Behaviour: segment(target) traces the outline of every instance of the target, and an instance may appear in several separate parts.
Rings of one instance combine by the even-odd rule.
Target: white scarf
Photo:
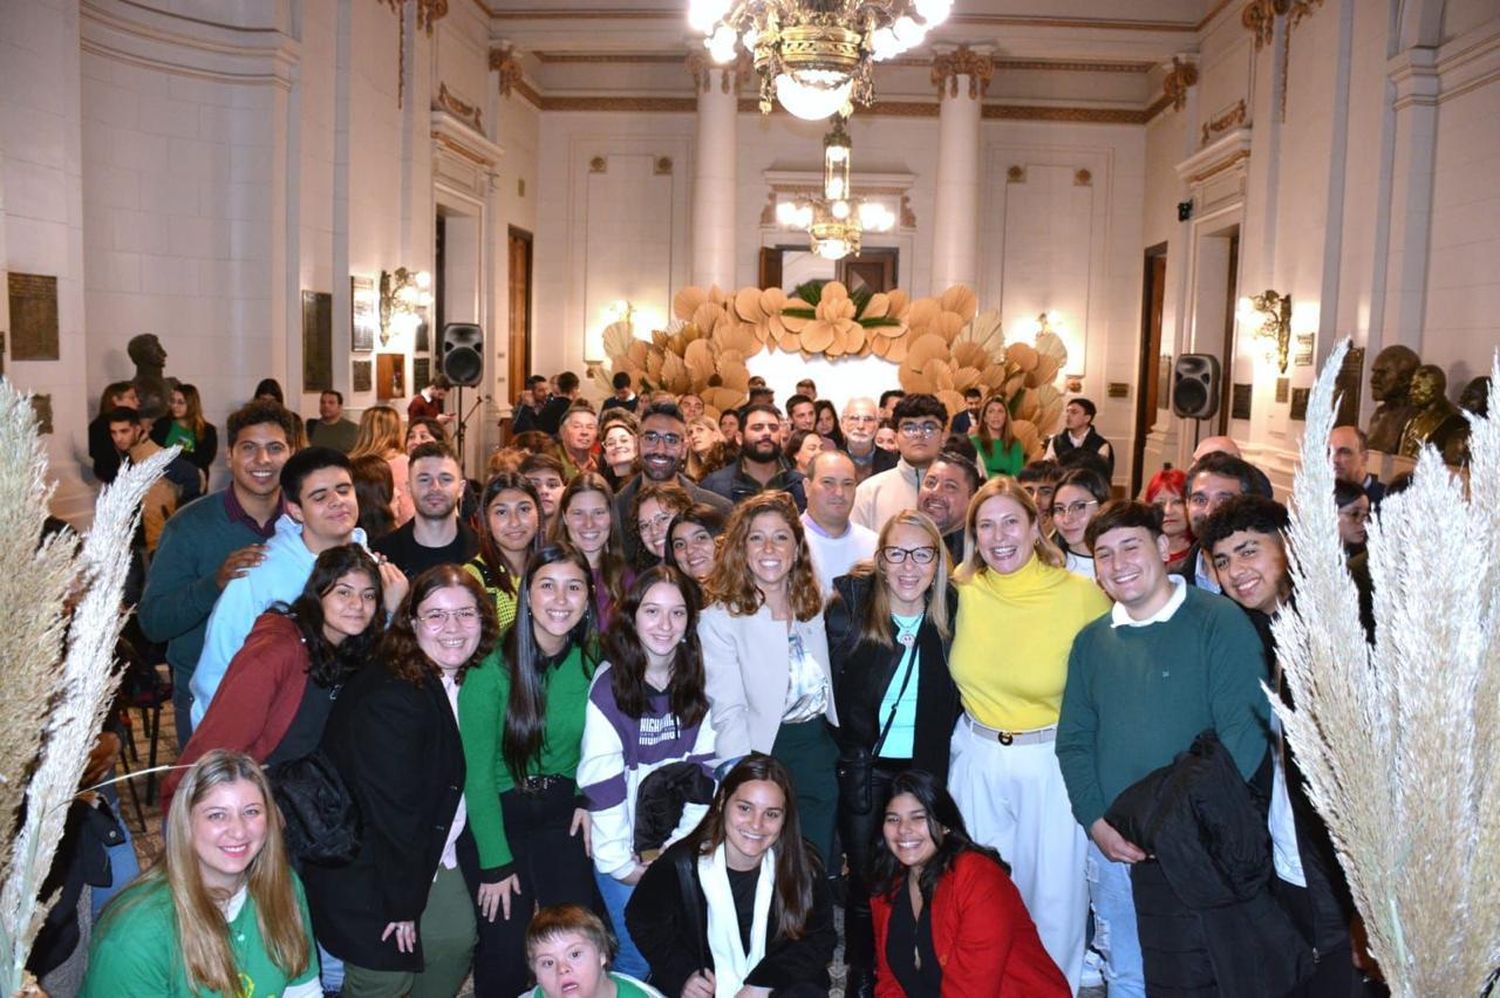
[[[735,904],[728,877],[725,845],[721,843],[711,854],[700,858],[698,865],[699,878],[707,903],[707,933],[716,986],[715,998],[734,998],[743,987],[745,979],[764,957],[769,914],[775,877],[775,849],[768,849],[762,856],[756,888],[749,951],[743,947]]]

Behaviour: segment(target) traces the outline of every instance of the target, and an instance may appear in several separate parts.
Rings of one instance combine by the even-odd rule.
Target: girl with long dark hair
[[[168,811],[163,853],[157,864],[121,892],[104,911],[93,938],[82,994],[88,998],[122,995],[240,995],[249,979],[264,993],[296,998],[315,998],[322,994],[311,924],[301,884],[291,870],[283,844],[281,818],[260,765],[242,753],[214,750],[201,757],[187,772]]]
[[[718,540],[724,529],[726,517],[714,507],[701,503],[696,503],[688,509],[678,514],[668,527],[664,559],[665,564],[677,568],[702,585],[712,572],[718,554]]]
[[[476,580],[456,565],[439,565],[418,575],[394,614],[379,649],[382,667],[357,672],[340,694],[324,734],[322,750],[339,773],[358,807],[362,828],[359,854],[344,866],[307,865],[306,877],[319,943],[346,965],[342,993],[348,998],[375,995],[453,995],[467,976],[475,944],[474,903],[458,862],[473,849],[464,795],[466,764],[458,721],[460,696],[499,639],[492,602]]]
[[[591,573],[597,618],[601,629],[607,629],[614,605],[623,597],[633,575],[627,565],[621,526],[613,516],[613,492],[604,478],[595,472],[580,472],[568,484],[558,501],[558,513],[551,526],[550,544],[569,544],[586,558]]]
[[[977,425],[969,437],[979,454],[987,475],[992,477],[999,475],[1016,476],[1026,462],[1024,444],[1014,436],[1008,404],[1004,394],[990,394],[982,403]]]
[[[956,804],[936,778],[922,770],[910,770],[895,776],[882,809],[882,827],[868,874],[875,893],[872,900],[878,979],[875,994],[887,998],[958,998],[964,996],[1007,998],[1068,998],[1068,984],[1043,947],[1034,924],[998,853],[971,841]]]
[[[845,910],[846,995],[870,995],[876,979],[869,897],[864,876],[881,822],[880,805],[894,776],[915,765],[933,772],[940,782],[946,778],[952,730],[960,710],[958,693],[947,668],[958,598],[949,583],[948,553],[936,524],[922,512],[910,510],[895,514],[881,529],[873,560],[834,580],[834,592],[825,611],[835,700],[841,723],[835,735],[840,747],[839,828],[850,871]]]
[[[474,966],[477,994],[515,996],[526,986],[528,974],[524,942],[527,921],[534,904],[593,904],[595,887],[589,853],[589,817],[579,798],[577,780],[588,694],[598,656],[591,571],[583,555],[569,545],[547,545],[532,555],[519,582],[514,626],[506,636],[503,655],[497,652],[481,662],[466,685],[459,707],[468,766],[466,791],[479,859],[479,945]]]
[[[817,854],[802,838],[795,791],[787,768],[771,756],[755,753],[743,758],[724,778],[705,817],[689,835],[669,849],[645,871],[625,912],[630,932],[651,967],[650,983],[666,994],[691,998],[767,993],[781,998],[828,995],[828,967],[836,942],[831,899]]]
[[[579,787],[589,806],[595,876],[620,943],[617,966],[624,973],[643,977],[649,968],[628,934],[623,912],[634,887],[659,851],[687,834],[704,815],[713,785],[714,731],[709,717],[701,650],[696,632],[699,602],[696,584],[677,569],[658,565],[639,576],[618,608],[616,623],[604,640],[605,658],[590,690],[578,776]],[[676,823],[663,827],[658,810],[662,803],[681,807]],[[640,806],[643,784],[653,805],[649,821]]]
[[[266,766],[302,758],[316,749],[343,683],[369,663],[384,629],[383,588],[378,567],[370,555],[358,545],[341,545],[320,553],[301,595],[289,605],[278,604],[259,616],[240,651],[235,655],[207,712],[185,747],[178,764],[189,765],[213,748],[243,752]],[[170,799],[184,770],[176,769],[163,784],[164,804]]]
[[[515,619],[518,591],[517,583],[530,556],[541,544],[541,504],[535,489],[523,476],[514,472],[502,472],[492,476],[480,496],[478,526],[479,552],[464,567],[482,583],[493,599],[502,636],[508,632]]]

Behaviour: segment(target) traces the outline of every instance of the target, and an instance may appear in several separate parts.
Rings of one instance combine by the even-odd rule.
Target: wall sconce
[[[430,290],[432,281],[431,274],[426,271],[413,272],[399,266],[393,273],[382,270],[380,277],[380,340],[382,346],[386,346],[390,339],[392,325],[399,325],[401,332],[414,333],[421,320],[423,311],[432,305],[433,297]]]
[[[1292,308],[1292,298],[1290,294],[1282,295],[1268,288],[1262,294],[1240,300],[1238,311],[1240,320],[1248,325],[1260,317],[1259,329],[1256,335],[1275,346],[1279,372],[1285,373],[1288,367]]]

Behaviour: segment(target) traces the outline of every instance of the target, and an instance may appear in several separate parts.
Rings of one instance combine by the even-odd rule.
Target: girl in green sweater
[[[977,430],[970,438],[979,454],[988,478],[1000,475],[1015,476],[1026,463],[1024,443],[1014,437],[1007,400],[1003,395],[997,393],[987,396],[981,407]]]
[[[504,655],[492,654],[466,680],[460,698],[460,726],[467,764],[465,795],[479,855],[479,944],[475,960],[476,994],[516,995],[529,983],[524,934],[533,906],[572,903],[591,906],[595,891],[589,848],[589,819],[576,785],[588,692],[596,662],[597,631],[592,575],[585,557],[569,544],[548,545],[531,556],[517,588],[515,625],[505,639]]]

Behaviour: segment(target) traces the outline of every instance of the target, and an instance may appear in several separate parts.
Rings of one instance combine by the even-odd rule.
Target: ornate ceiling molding
[[[968,98],[978,100],[986,90],[995,72],[995,63],[987,52],[977,51],[966,45],[961,45],[954,51],[937,53],[932,63],[931,81],[937,87],[940,100],[945,95],[955,98],[959,96],[959,76],[968,76]]]
[[[1163,95],[1169,99],[1174,110],[1181,110],[1186,104],[1188,89],[1198,82],[1199,76],[1196,64],[1190,61],[1186,61],[1174,56],[1171,69],[1163,79]]]
[[[692,50],[683,61],[684,67],[693,78],[695,93],[707,93],[714,85],[717,72],[717,84],[721,92],[727,94],[733,92],[739,84],[748,80],[750,63],[743,55],[736,63],[728,65],[720,65],[713,62],[704,50]]]
[[[1200,136],[1200,147],[1206,147],[1217,136],[1234,128],[1245,124],[1247,116],[1247,106],[1243,97],[1232,107],[1202,125]]]
[[[485,133],[482,124],[482,109],[459,98],[448,89],[446,83],[440,82],[439,92],[433,103],[433,109],[446,111],[455,118],[465,123],[481,134]]]
[[[489,52],[488,67],[499,75],[499,93],[503,96],[509,96],[524,83],[524,69],[516,52],[509,48],[492,48]]]
[[[1274,34],[1276,17],[1286,13],[1290,6],[1292,0],[1252,0],[1243,9],[1241,15],[1241,24],[1253,34],[1255,47],[1257,51],[1272,41]]]

